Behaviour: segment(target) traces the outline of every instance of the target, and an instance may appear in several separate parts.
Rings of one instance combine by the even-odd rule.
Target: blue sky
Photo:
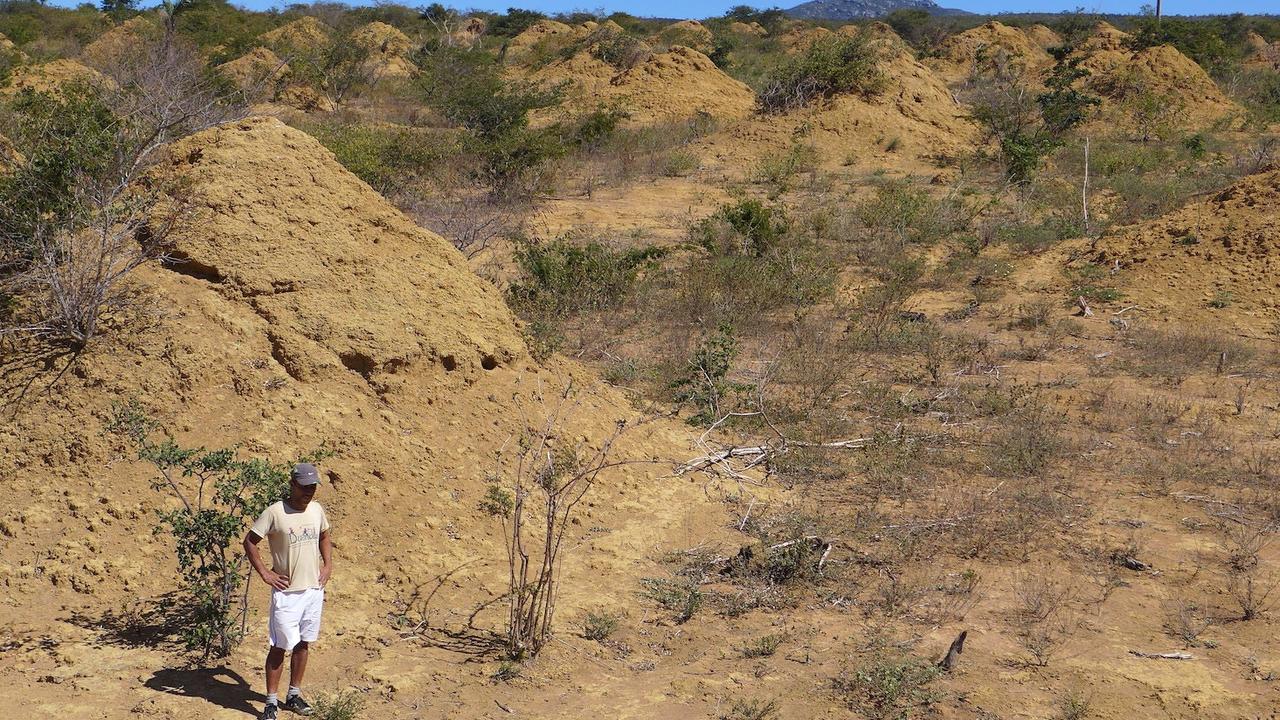
[[[758,4],[749,0],[728,1],[720,0],[456,0],[445,4],[463,8],[502,11],[512,5],[551,13],[583,9],[608,12],[623,11],[642,16],[702,18],[721,15],[729,7],[739,4]],[[936,0],[940,5],[981,13],[1029,11],[1055,12],[1072,10],[1079,6],[1091,11],[1119,13],[1137,13],[1145,0]],[[1280,5],[1274,0],[1168,0],[1163,4],[1166,14],[1207,14],[1280,12]],[[231,0],[235,4],[256,9],[287,5],[291,0]],[[793,6],[803,0],[776,0],[761,5]],[[53,4],[73,6],[83,0],[53,0]],[[427,4],[430,0],[396,0],[407,5]],[[143,7],[152,4],[150,0],[140,0]],[[360,0],[345,0],[357,4],[369,4]]]

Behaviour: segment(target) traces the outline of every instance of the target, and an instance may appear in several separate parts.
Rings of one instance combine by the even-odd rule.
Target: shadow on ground
[[[262,701],[262,696],[253,690],[249,683],[235,671],[225,668],[193,669],[174,668],[159,670],[143,684],[147,687],[163,693],[185,697],[200,698],[226,709],[237,711],[256,717],[258,711],[252,703]]]
[[[157,598],[136,601],[117,610],[110,610],[94,616],[75,611],[67,620],[72,624],[95,632],[95,645],[128,648],[146,648],[169,651],[181,651],[186,647],[181,639],[182,629],[192,626],[189,614],[175,592]]]

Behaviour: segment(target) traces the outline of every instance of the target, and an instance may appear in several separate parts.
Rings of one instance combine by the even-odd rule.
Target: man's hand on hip
[[[288,576],[269,570],[264,570],[261,574],[262,580],[275,589],[280,590],[287,590],[291,581]]]

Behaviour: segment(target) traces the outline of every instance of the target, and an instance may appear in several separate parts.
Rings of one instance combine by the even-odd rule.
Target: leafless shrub
[[[1015,580],[1014,594],[1018,604],[1015,609],[1015,613],[1019,619],[1031,623],[1043,623],[1058,615],[1076,595],[1075,589],[1071,586],[1050,577],[1046,568],[1039,571],[1024,573]]]
[[[1028,655],[1022,661],[1028,665],[1040,668],[1047,667],[1054,656],[1058,654],[1070,636],[1071,625],[1063,619],[1029,624],[1019,629],[1016,636],[1019,643]]]
[[[1137,328],[1127,336],[1128,343],[1135,352],[1129,363],[1133,370],[1141,374],[1164,377],[1179,383],[1193,373],[1211,371],[1219,374],[1246,369],[1256,356],[1254,348],[1222,333],[1184,328],[1168,331],[1152,328]]]
[[[1054,303],[1046,299],[1040,299],[1019,305],[1016,311],[1014,320],[1012,324],[1016,329],[1033,330],[1046,326],[1052,317],[1055,309]]]
[[[1165,620],[1162,626],[1170,635],[1180,640],[1187,647],[1198,647],[1203,644],[1201,637],[1215,622],[1213,617],[1198,603],[1190,601],[1183,597],[1176,597],[1165,604]]]
[[[486,197],[465,193],[459,193],[449,198],[436,198],[418,197],[398,199],[400,205],[420,224],[447,239],[469,259],[479,255],[497,239],[514,236],[521,230],[522,224],[519,212],[509,205],[492,202]]]
[[[1070,691],[1060,695],[1057,702],[1058,708],[1057,713],[1053,716],[1053,720],[1086,720],[1092,713],[1092,702],[1089,697],[1078,691]]]
[[[1277,592],[1280,587],[1280,580],[1273,574],[1263,574],[1256,568],[1247,572],[1229,573],[1227,577],[1226,589],[1238,606],[1241,613],[1240,620],[1252,620],[1274,608],[1278,599]]]
[[[1272,136],[1265,136],[1252,145],[1235,155],[1235,165],[1238,173],[1244,175],[1255,174],[1263,171],[1275,162],[1278,147],[1280,147],[1280,138]]]
[[[0,250],[0,295],[18,298],[18,312],[0,322],[0,335],[27,335],[81,349],[98,334],[101,317],[122,314],[137,306],[137,295],[121,281],[134,269],[163,255],[172,234],[191,218],[191,198],[185,182],[152,171],[160,150],[171,141],[243,114],[243,106],[219,83],[207,77],[196,49],[177,37],[170,17],[160,37],[139,41],[121,54],[109,73],[114,83],[107,87],[79,87],[81,101],[106,107],[114,121],[101,132],[98,155],[71,155],[71,162],[85,164],[74,168],[70,188],[50,188],[38,167],[22,165],[12,171],[1,216],[0,247],[24,249],[13,256]],[[51,192],[65,195],[52,209],[41,210]],[[48,159],[36,152],[35,165]],[[62,149],[45,147],[45,155]]]
[[[593,448],[585,441],[567,442],[564,427],[571,404],[572,387],[570,383],[556,398],[544,421],[530,423],[516,444],[508,487],[496,482],[490,486],[481,509],[502,519],[509,566],[509,607],[506,644],[509,657],[517,659],[535,656],[550,638],[556,605],[563,544],[567,530],[573,523],[574,513],[601,473],[624,463],[610,458],[614,443],[628,427],[621,419],[613,433]]]
[[[1269,526],[1256,526],[1240,518],[1227,517],[1220,520],[1218,526],[1219,535],[1225,554],[1224,560],[1226,589],[1240,609],[1242,620],[1251,620],[1275,607],[1280,581],[1272,572],[1264,573],[1260,555],[1273,539],[1273,529]]]
[[[993,439],[992,460],[993,466],[1007,473],[1025,476],[1037,475],[1043,472],[1053,460],[1060,455],[1064,447],[1064,440],[1050,411],[1037,405],[1023,409],[1009,417]]]

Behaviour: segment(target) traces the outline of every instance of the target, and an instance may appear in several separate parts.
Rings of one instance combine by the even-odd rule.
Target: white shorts
[[[296,591],[272,591],[269,613],[269,641],[271,646],[291,650],[301,641],[312,642],[318,640],[325,591],[320,587]]]

